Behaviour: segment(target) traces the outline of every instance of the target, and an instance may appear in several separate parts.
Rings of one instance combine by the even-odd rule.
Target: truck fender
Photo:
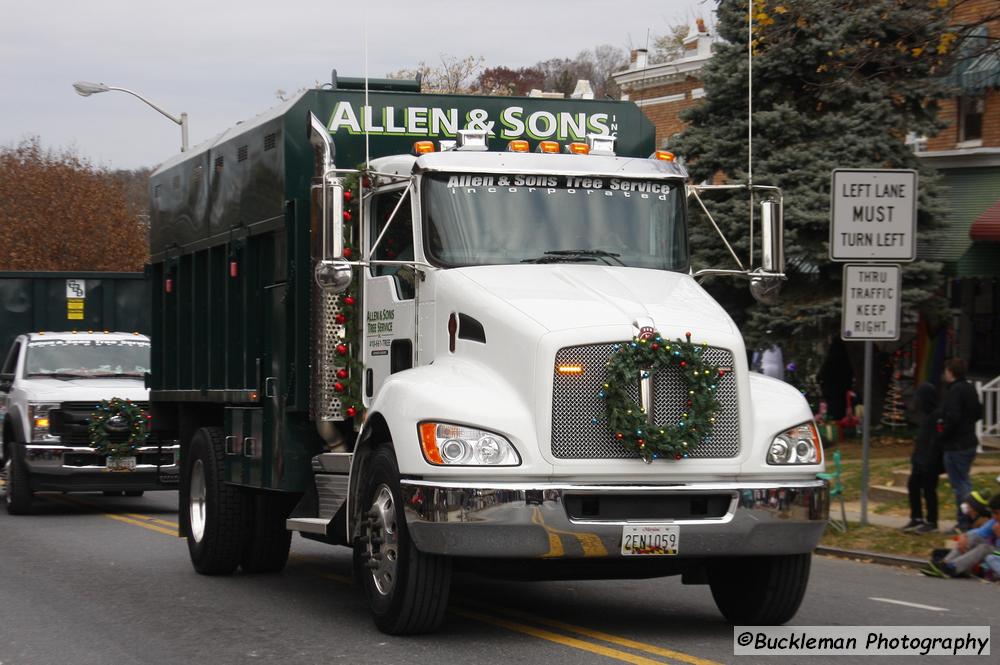
[[[0,453],[0,457],[5,461],[12,450],[13,443],[18,442],[27,442],[29,438],[24,435],[23,428],[23,424],[24,420],[18,406],[14,406],[9,410],[4,419],[3,432],[3,449]]]

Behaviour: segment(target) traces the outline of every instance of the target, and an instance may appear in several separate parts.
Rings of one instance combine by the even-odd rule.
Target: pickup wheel
[[[4,496],[7,512],[12,515],[24,515],[29,513],[33,496],[30,480],[30,475],[22,461],[18,460],[15,450],[11,450],[5,462],[6,480]]]
[[[252,497],[252,511],[248,535],[241,559],[241,569],[246,573],[278,573],[285,567],[288,558],[292,533],[286,528],[286,521],[294,507],[297,497],[271,492],[261,492]]]
[[[188,461],[185,466],[189,491],[188,509],[190,518],[190,526],[187,542],[192,563],[198,573],[208,575],[222,575],[234,573],[242,558],[247,510],[246,496],[237,488],[224,482],[224,432],[216,426],[197,429],[191,441]]]
[[[451,578],[451,560],[447,557],[427,554],[418,551],[409,537],[402,506],[398,467],[391,449],[385,445],[375,452],[370,462],[359,493],[360,506],[363,511],[359,534],[354,543],[355,569],[358,573],[377,627],[384,633],[395,635],[427,633],[437,629],[443,620],[449,597]]]
[[[717,607],[729,622],[735,625],[780,625],[791,619],[798,610],[808,584],[811,560],[811,553],[804,554],[720,559],[711,563],[708,572],[709,584]]]

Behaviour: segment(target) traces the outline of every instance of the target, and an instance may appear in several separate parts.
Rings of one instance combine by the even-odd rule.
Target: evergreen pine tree
[[[935,178],[905,143],[906,133],[931,134],[938,128],[934,98],[943,92],[935,77],[943,71],[951,40],[946,35],[948,4],[915,0],[754,0],[753,109],[753,183],[780,186],[783,190],[788,281],[776,306],[763,306],[752,302],[744,283],[727,278],[710,278],[704,283],[744,329],[749,347],[760,345],[769,329],[773,339],[788,340],[799,359],[820,341],[839,332],[842,265],[828,260],[830,175],[834,168],[910,168],[919,170],[918,238],[925,243],[933,232],[935,212]],[[705,100],[683,116],[690,126],[668,141],[669,148],[684,159],[694,181],[719,180],[746,183],[748,153],[747,0],[720,0],[716,22],[722,40],[704,71]],[[749,207],[745,191],[705,203],[743,261],[747,255]],[[903,267],[903,311],[914,318],[920,306],[927,308],[940,281],[941,264],[918,260]],[[709,223],[694,216],[690,229],[694,268],[733,266],[731,258]]]

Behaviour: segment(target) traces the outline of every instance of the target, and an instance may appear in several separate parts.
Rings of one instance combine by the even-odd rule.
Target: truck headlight
[[[807,422],[793,427],[780,433],[773,438],[767,453],[767,463],[771,465],[811,465],[821,463],[823,458],[822,444],[817,428],[813,422]]]
[[[29,418],[32,433],[31,437],[32,441],[41,441],[58,439],[58,437],[49,434],[50,428],[49,412],[60,407],[60,403],[29,402],[28,408]]]
[[[425,422],[418,425],[421,448],[425,459],[428,463],[437,465],[496,466],[516,466],[520,464],[520,458],[510,441],[501,435],[493,432],[456,424],[433,422]]]

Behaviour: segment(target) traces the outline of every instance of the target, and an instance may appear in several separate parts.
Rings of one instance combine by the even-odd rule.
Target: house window
[[[973,97],[964,96],[959,98],[959,142],[966,142],[981,141],[985,103],[984,96]]]

